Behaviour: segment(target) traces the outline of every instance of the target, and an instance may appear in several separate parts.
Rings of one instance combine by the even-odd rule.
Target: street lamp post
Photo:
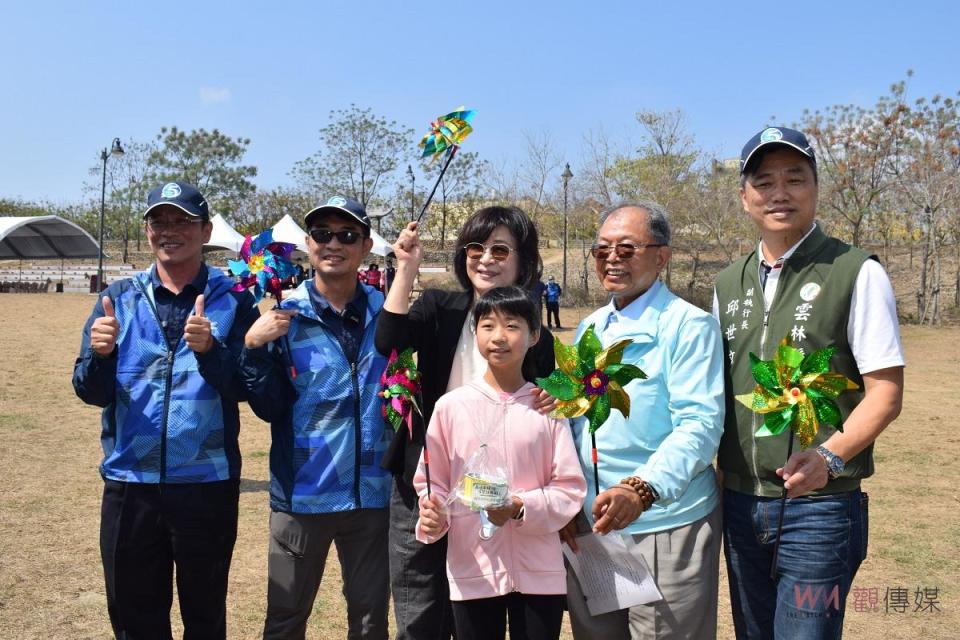
[[[567,290],[567,221],[568,195],[568,187],[569,181],[573,176],[568,163],[566,163],[565,170],[561,176],[563,180],[563,190],[564,194],[563,207],[563,262],[562,285],[564,291]]]
[[[412,169],[412,166],[408,164],[407,170],[407,174],[410,180],[411,184],[411,207],[410,220],[414,220],[416,213],[415,183],[415,175]]]
[[[96,287],[98,292],[104,290],[103,271],[103,256],[105,201],[106,163],[109,156],[119,157],[125,154],[118,137],[113,139],[109,155],[105,147],[101,153],[101,159],[103,164],[102,183],[101,206],[99,225],[99,258],[97,274],[97,283]]]

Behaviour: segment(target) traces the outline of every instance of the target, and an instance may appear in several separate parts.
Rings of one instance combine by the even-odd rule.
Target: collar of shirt
[[[653,282],[650,288],[629,304],[622,309],[617,309],[612,299],[608,306],[609,311],[606,316],[606,319],[601,329],[601,333],[614,324],[626,321],[634,321],[640,318],[640,317],[656,296],[659,290],[664,284],[658,279]]]
[[[200,294],[205,290],[208,278],[208,274],[205,263],[201,263],[199,271],[195,278],[183,288],[181,294],[187,292],[191,287],[196,294]],[[155,264],[150,272],[151,283],[154,289],[155,294],[161,290],[172,295],[178,295],[173,293],[163,285],[160,279]]]
[[[759,241],[757,251],[760,265],[766,265],[768,269],[777,269],[781,267],[814,230],[817,226],[815,222],[808,232],[772,264],[768,263],[764,257],[763,248],[763,243],[762,239]]]
[[[307,288],[311,302],[318,317],[324,320],[329,320],[333,318],[341,319],[343,314],[337,311],[316,287],[313,282],[309,282]],[[366,293],[362,286],[358,284],[356,288],[355,295],[352,300],[348,302],[344,310],[350,309],[353,312],[360,318],[360,325],[363,326],[366,316]]]

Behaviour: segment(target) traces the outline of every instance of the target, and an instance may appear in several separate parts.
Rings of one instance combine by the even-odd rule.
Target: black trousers
[[[565,595],[537,595],[514,592],[505,596],[452,602],[455,631],[457,640],[502,640],[505,636],[508,617],[511,640],[556,640],[560,637],[565,600]]]
[[[171,639],[170,610],[172,604],[174,566],[185,639],[224,639],[226,635],[226,598],[228,573],[237,532],[239,481],[187,484],[148,484],[119,482],[106,480],[102,502],[100,542],[110,620],[116,637],[121,640]]]
[[[561,328],[559,316],[559,302],[554,302],[546,301],[547,323],[548,328],[552,328],[554,326],[557,328]],[[551,320],[553,320],[554,325],[551,325]]]
[[[394,640],[449,640],[453,632],[453,616],[450,608],[449,587],[446,573],[447,536],[432,544],[424,544],[416,540],[415,527],[419,514],[417,496],[411,485],[406,482],[402,476],[395,476],[390,508],[390,528],[389,532],[391,588],[396,626],[397,631]]]

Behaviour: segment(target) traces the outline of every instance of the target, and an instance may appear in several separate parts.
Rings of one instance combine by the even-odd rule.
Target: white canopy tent
[[[245,239],[245,237],[234,229],[220,213],[212,217],[210,221],[213,227],[210,239],[203,247],[210,249],[225,249],[238,253]]]

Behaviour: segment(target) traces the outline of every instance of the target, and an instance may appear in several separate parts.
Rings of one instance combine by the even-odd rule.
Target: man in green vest
[[[726,419],[718,459],[724,490],[724,543],[737,638],[840,638],[842,629],[845,599],[867,547],[867,495],[860,490],[860,481],[873,473],[872,443],[901,410],[904,363],[893,290],[886,273],[873,256],[824,234],[815,222],[818,187],[815,152],[801,131],[769,127],[754,135],[742,149],[740,194],[744,210],[761,232],[758,248],[720,273],[715,286],[714,314],[721,323],[725,355]],[[843,420],[843,431],[822,423],[812,446],[803,451],[794,441],[793,454],[787,459],[789,429],[774,437],[755,436],[764,420],[733,399],[754,389],[749,353],[769,361],[784,336],[806,354],[831,345],[837,349],[830,366],[860,385],[860,391],[843,393],[838,400]],[[771,575],[783,487],[787,493],[775,575]]]

